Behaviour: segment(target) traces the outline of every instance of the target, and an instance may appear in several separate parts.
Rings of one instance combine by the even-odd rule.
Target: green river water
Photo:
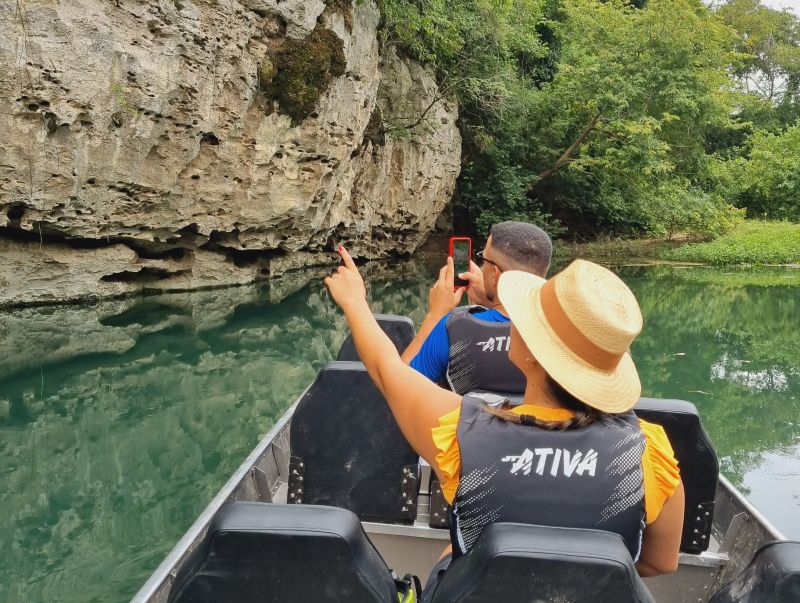
[[[343,318],[323,291],[319,272],[294,274],[263,285],[0,312],[0,602],[127,602],[244,458],[327,361],[331,360],[346,334]],[[719,453],[722,470],[787,537],[800,538],[800,337],[800,271],[788,269],[731,270],[663,267],[618,268],[641,302],[646,327],[633,349],[646,395],[693,400]],[[423,265],[409,262],[391,268],[369,265],[364,270],[375,312],[408,314],[419,324],[432,274]]]

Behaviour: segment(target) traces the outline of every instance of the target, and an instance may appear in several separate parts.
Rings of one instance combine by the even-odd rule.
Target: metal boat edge
[[[289,444],[288,430],[291,419],[299,402],[308,391],[307,387],[246,458],[158,567],[132,599],[132,603],[147,603],[166,602],[171,585],[182,563],[203,539],[210,522],[223,503],[230,500],[246,500],[272,502],[280,499],[282,488],[284,501],[288,478]]]

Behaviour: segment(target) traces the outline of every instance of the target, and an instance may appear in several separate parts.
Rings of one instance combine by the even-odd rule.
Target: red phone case
[[[472,258],[472,242],[470,237],[460,236],[451,236],[449,239],[449,256],[453,258],[454,248],[454,241],[465,241],[469,244],[468,251],[467,270],[469,270],[469,263]],[[458,270],[455,276],[454,286],[457,288],[460,287],[464,287],[469,285],[469,281],[458,278]]]

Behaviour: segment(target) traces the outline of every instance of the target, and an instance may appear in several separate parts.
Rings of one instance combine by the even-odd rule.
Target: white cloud
[[[782,9],[786,8],[792,10],[800,16],[800,0],[762,0],[762,4],[775,9]]]

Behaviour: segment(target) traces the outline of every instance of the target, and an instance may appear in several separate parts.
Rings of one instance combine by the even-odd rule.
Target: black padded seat
[[[403,352],[413,339],[415,335],[415,328],[413,322],[410,318],[404,316],[383,314],[375,314],[374,317],[395,346],[399,353]],[[360,361],[353,342],[352,335],[348,335],[339,350],[336,360],[341,361]]]
[[[454,562],[442,578],[432,598],[432,603],[528,603],[535,601],[582,603],[655,603],[653,598],[638,575],[627,548],[619,535],[596,530],[561,528],[498,522],[487,527],[473,548],[465,555]]]
[[[680,551],[692,554],[697,554],[706,550],[710,543],[714,504],[719,473],[718,459],[712,444],[702,425],[697,409],[692,403],[683,400],[640,398],[633,410],[642,419],[662,426],[671,444],[678,462],[685,493],[685,509],[684,522]]]
[[[263,503],[234,502],[224,504],[212,521],[206,537],[178,574],[169,594],[168,603],[303,603],[311,601],[330,602],[397,603],[397,590],[390,571],[366,536],[356,516],[346,510],[319,506],[280,505]]]
[[[290,462],[288,502],[336,506],[355,512],[362,520],[411,524],[416,516],[416,499],[419,487],[419,458],[403,436],[383,396],[374,385],[361,362],[331,362],[325,366],[299,402],[291,421],[290,434],[291,457]]]
[[[796,603],[800,601],[800,541],[779,541],[764,545],[756,553],[746,568],[735,578],[721,589],[710,599],[709,603]]]

